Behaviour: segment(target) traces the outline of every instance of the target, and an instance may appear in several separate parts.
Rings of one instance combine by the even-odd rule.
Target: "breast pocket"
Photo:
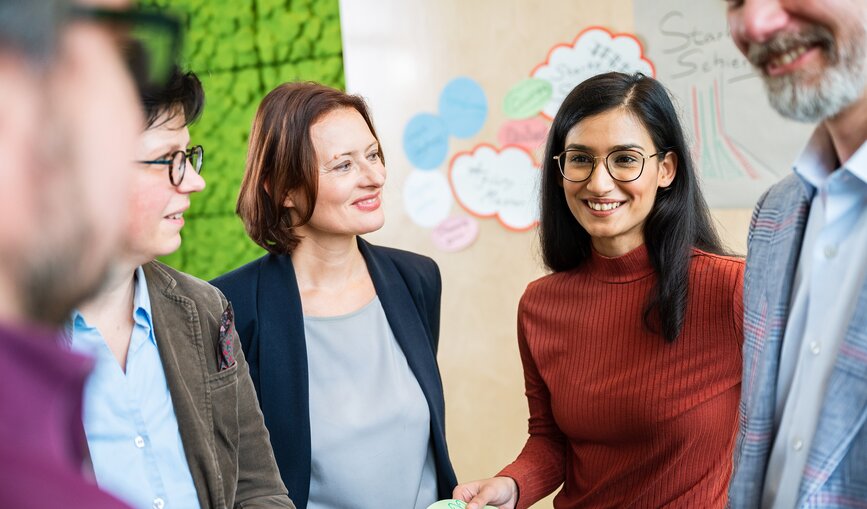
[[[208,381],[211,397],[214,433],[218,459],[223,465],[226,460],[237,465],[237,453],[239,441],[238,391],[237,363],[229,368],[209,377]]]

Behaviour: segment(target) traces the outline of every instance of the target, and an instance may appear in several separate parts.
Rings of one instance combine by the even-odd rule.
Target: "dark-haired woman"
[[[544,262],[553,273],[529,284],[519,304],[518,335],[530,412],[528,440],[518,458],[494,478],[460,485],[453,494],[476,509],[488,504],[508,509],[528,507],[563,484],[554,501],[554,508],[724,508],[737,420],[741,372],[743,262],[724,255],[696,179],[679,121],[666,90],[654,78],[610,72],[584,81],[568,95],[555,117],[547,143],[542,180],[540,239]]]
[[[436,360],[439,326],[441,278],[432,259],[408,252],[371,245],[359,237],[383,227],[382,190],[386,175],[380,144],[363,99],[314,83],[290,83],[277,87],[264,98],[254,119],[246,168],[237,208],[250,237],[270,253],[214,281],[234,306],[237,327],[283,481],[298,509],[363,509],[387,505],[404,509],[423,509],[436,500],[450,495],[456,483],[445,442],[443,393]]]

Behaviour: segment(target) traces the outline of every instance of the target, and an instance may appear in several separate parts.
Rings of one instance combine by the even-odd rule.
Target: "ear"
[[[286,195],[283,202],[284,207],[289,208],[287,209],[292,209],[296,208],[295,197],[295,193],[291,191],[286,194]]]
[[[672,151],[668,151],[660,162],[657,177],[657,183],[659,188],[666,188],[670,186],[676,176],[678,161],[676,153]]]

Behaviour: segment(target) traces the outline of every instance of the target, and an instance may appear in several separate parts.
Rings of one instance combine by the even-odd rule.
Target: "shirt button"
[[[156,509],[162,509],[165,507],[165,503],[163,499],[161,498],[155,498],[153,502],[153,508]]]
[[[793,449],[796,451],[800,451],[803,447],[803,441],[799,439],[795,439],[792,444]]]
[[[821,346],[819,342],[815,341],[811,341],[809,345],[810,350],[812,354],[816,356],[820,354],[821,350]]]
[[[827,245],[824,249],[824,253],[825,257],[829,259],[835,257],[837,253],[837,249],[836,246],[832,245]]]
[[[145,442],[142,436],[136,436],[134,440],[135,446],[140,449],[145,447]]]

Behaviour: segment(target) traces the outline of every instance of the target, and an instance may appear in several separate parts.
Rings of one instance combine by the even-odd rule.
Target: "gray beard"
[[[864,56],[848,65],[841,63],[828,68],[815,85],[803,84],[797,75],[789,75],[777,77],[765,77],[764,82],[771,106],[782,115],[795,121],[814,123],[837,116],[845,108],[859,99],[867,86],[867,67]]]
[[[841,41],[834,41],[830,33],[823,28],[815,28],[813,33],[819,33],[830,46],[823,46],[829,64],[815,84],[803,83],[804,78],[797,73],[775,77],[763,76],[766,90],[772,107],[785,117],[798,121],[814,123],[836,116],[847,107],[860,99],[867,87],[867,26],[855,40]]]

